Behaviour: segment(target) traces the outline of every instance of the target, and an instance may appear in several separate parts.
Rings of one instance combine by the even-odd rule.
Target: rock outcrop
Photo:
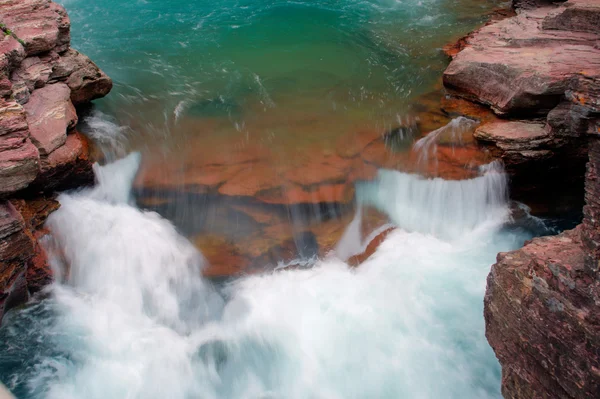
[[[0,0],[0,226],[0,321],[5,310],[27,299],[28,294],[39,290],[49,279],[49,269],[45,255],[38,241],[44,234],[42,226],[48,214],[59,206],[50,196],[54,190],[73,188],[93,181],[88,145],[84,137],[75,130],[78,118],[75,106],[106,95],[112,88],[112,81],[87,57],[70,48],[70,20],[63,7],[48,0]]]
[[[475,137],[491,149],[494,155],[504,160],[508,172],[512,177],[512,189],[516,192],[523,187],[536,187],[545,186],[549,193],[558,184],[568,185],[570,190],[582,190],[587,150],[587,134],[598,132],[597,118],[600,89],[600,24],[596,22],[600,12],[600,4],[594,0],[574,0],[557,5],[545,2],[518,2],[514,5],[522,8],[516,16],[488,24],[464,39],[463,50],[456,54],[443,76],[444,82],[450,93],[489,106],[502,119],[494,122],[492,126],[481,125]]]
[[[450,93],[491,107],[498,117],[482,121],[473,136],[496,157],[503,159],[512,178],[514,188],[528,186],[540,194],[540,182],[551,196],[569,189],[569,182],[583,180],[585,173],[585,203],[583,224],[558,236],[535,238],[519,250],[500,254],[488,277],[485,301],[486,335],[502,366],[502,392],[505,398],[600,398],[600,210],[598,174],[600,163],[600,2],[593,0],[572,0],[566,3],[555,3],[543,0],[514,0],[513,5],[517,10],[516,16],[489,24],[464,39],[463,50],[457,53],[443,76]]]

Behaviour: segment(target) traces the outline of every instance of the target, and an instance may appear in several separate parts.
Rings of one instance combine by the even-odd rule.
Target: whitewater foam
[[[378,182],[358,188],[361,205],[369,202],[387,211],[400,228],[390,234],[370,259],[356,269],[335,258],[319,261],[311,269],[288,270],[242,278],[217,288],[201,278],[202,255],[165,220],[156,214],[136,209],[129,200],[130,185],[140,160],[135,153],[111,166],[95,167],[99,182],[96,188],[59,196],[62,207],[49,218],[55,265],[66,277],[53,287],[53,296],[43,303],[53,309],[46,327],[10,339],[34,339],[49,346],[36,356],[36,367],[22,371],[17,381],[27,381],[26,397],[73,399],[78,398],[293,398],[499,398],[499,366],[484,337],[482,302],[487,271],[496,253],[519,246],[524,237],[499,231],[506,203],[501,173],[492,166],[476,179],[460,182],[427,180],[398,172],[381,171]],[[448,233],[477,236],[477,240],[441,239]]]

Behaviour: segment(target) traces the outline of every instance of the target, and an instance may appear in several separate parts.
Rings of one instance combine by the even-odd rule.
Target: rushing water
[[[148,0],[118,1],[63,0],[73,23],[73,44],[97,62],[116,82],[112,95],[98,102],[82,128],[98,146],[104,166],[95,165],[96,187],[59,195],[61,206],[46,222],[51,234],[44,242],[58,281],[29,305],[7,313],[0,329],[0,379],[19,399],[172,398],[176,399],[359,398],[500,398],[500,368],[484,337],[483,302],[486,275],[498,252],[516,249],[544,225],[540,220],[529,219],[530,225],[516,225],[511,217],[506,177],[497,163],[465,167],[469,178],[449,181],[381,167],[372,180],[352,184],[355,201],[340,205],[337,201],[293,204],[263,203],[245,194],[191,192],[187,170],[215,169],[217,174],[229,174],[230,162],[197,166],[204,156],[237,154],[257,142],[271,154],[265,170],[281,168],[306,155],[305,174],[326,172],[310,170],[311,163],[334,158],[330,154],[341,142],[354,141],[354,132],[375,130],[396,139],[401,153],[424,131],[412,131],[421,95],[435,90],[446,61],[439,48],[477,24],[492,5],[468,0],[344,0],[340,1],[242,0]],[[255,238],[270,230],[277,239],[280,220],[300,228],[309,242],[332,251],[299,251],[303,262],[281,256],[277,270],[221,281],[204,279],[209,256],[225,249],[198,244],[196,234],[226,235],[226,240],[249,252],[265,243]],[[415,143],[424,163],[443,145],[444,134],[460,145],[474,123],[466,119],[441,117],[429,135]],[[158,197],[160,215],[141,206],[132,188],[155,160],[170,185],[170,197]],[[344,262],[365,248],[363,227],[374,208],[386,219],[371,235],[394,226],[374,255],[357,268]],[[222,208],[246,209],[252,205],[257,220],[221,217]],[[325,226],[316,240],[311,233]],[[226,257],[229,264],[243,257]]]
[[[395,171],[381,171],[380,183],[366,185],[357,192],[363,203],[373,202],[389,213],[390,219],[400,227],[389,236],[374,257],[355,270],[335,258],[322,260],[309,270],[284,270],[215,286],[201,278],[202,255],[160,216],[139,210],[129,202],[130,185],[139,163],[139,154],[133,154],[115,164],[95,169],[100,181],[96,188],[60,197],[62,207],[47,221],[54,237],[48,245],[58,271],[69,269],[68,277],[52,288],[52,296],[26,309],[10,313],[2,330],[1,377],[19,397],[78,398],[407,398],[479,398],[499,396],[499,368],[483,334],[482,301],[488,267],[497,252],[520,246],[526,235],[501,229],[509,219],[504,174],[490,166],[481,177],[461,182],[429,180]],[[447,210],[455,213],[430,212],[465,192],[472,193],[471,201],[451,202]],[[437,225],[454,236],[444,241],[430,233],[438,231]],[[407,213],[421,217],[407,219]]]

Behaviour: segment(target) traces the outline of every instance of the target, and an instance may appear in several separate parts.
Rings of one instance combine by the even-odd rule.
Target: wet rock
[[[589,161],[587,167],[585,190],[585,198],[586,204],[583,209],[584,217],[582,224],[583,228],[582,238],[584,247],[586,251],[586,258],[585,262],[589,273],[599,279],[600,275],[600,181],[599,177],[600,169],[600,142],[594,138],[589,151]]]
[[[34,239],[34,247],[33,252],[27,262],[27,270],[25,275],[27,283],[27,289],[30,294],[34,294],[42,289],[53,281],[53,273],[46,252],[40,243],[49,231],[43,226],[49,215],[61,206],[53,197],[37,197],[39,198],[11,200],[11,203],[20,214],[23,219],[25,227],[31,234]]]
[[[78,133],[73,133],[68,135],[64,145],[58,148],[48,155],[40,158],[41,167],[40,172],[36,179],[31,185],[31,190],[40,190],[46,192],[50,192],[56,190],[65,190],[93,184],[94,180],[94,174],[92,168],[92,163],[89,158],[89,148],[86,137]]]
[[[34,91],[28,103],[24,106],[27,116],[31,140],[38,148],[42,156],[47,155],[65,144],[67,137],[67,131],[74,128],[78,119],[75,109],[70,99],[71,92],[68,86],[62,83],[56,83]]]
[[[352,266],[358,266],[364,262],[374,254],[383,242],[391,232],[395,230],[395,227],[389,227],[380,232],[370,239],[367,244],[364,251],[359,254],[351,256],[348,260],[348,264]]]
[[[480,141],[492,144],[496,147],[495,155],[504,160],[506,164],[512,165],[527,162],[543,160],[547,159],[552,156],[551,145],[553,138],[542,123],[515,121],[506,121],[502,120],[482,125],[475,131],[474,136]]]

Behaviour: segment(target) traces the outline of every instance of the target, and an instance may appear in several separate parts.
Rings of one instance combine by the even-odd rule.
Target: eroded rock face
[[[33,251],[34,243],[30,235],[27,234],[23,219],[14,207],[9,202],[5,201],[0,204],[0,321],[5,310],[27,299],[28,295],[25,282],[26,264],[30,255]]]
[[[500,254],[488,277],[488,286],[485,298],[486,336],[503,366],[502,393],[507,398],[597,398],[600,394],[600,311],[600,284],[596,276],[586,273],[584,266],[585,251],[581,239],[581,226],[554,237],[536,238],[520,250]]]
[[[0,35],[0,272],[0,320],[4,310],[26,300],[29,292],[37,291],[52,278],[45,254],[38,241],[45,234],[41,226],[50,212],[57,208],[57,202],[39,196],[41,192],[50,193],[55,190],[71,188],[94,181],[86,138],[73,130],[78,120],[74,104],[81,104],[106,95],[112,87],[112,82],[89,58],[70,48],[70,20],[63,7],[48,0],[0,0],[0,13],[3,26]],[[16,201],[15,196],[28,199]],[[9,29],[14,35],[5,34]]]
[[[600,184],[597,175],[600,165],[600,54],[599,39],[600,3],[594,0],[573,0],[563,4],[542,0],[514,0],[513,5],[517,10],[517,16],[489,24],[467,37],[445,73],[444,82],[453,94],[489,106],[500,118],[483,120],[473,136],[489,149],[493,156],[503,160],[511,177],[513,198],[521,190],[531,190],[535,195],[553,197],[569,192],[579,193],[578,182],[583,180],[585,162],[589,159],[585,181],[584,222],[575,229],[553,237],[535,238],[519,250],[500,254],[488,277],[485,304],[486,335],[502,366],[502,394],[507,398],[600,398],[600,280],[598,263],[600,259]]]
[[[586,11],[595,15],[585,20],[594,20],[600,13],[596,8],[590,8],[591,2],[580,0],[567,3],[559,8],[547,7],[523,11],[516,16],[487,25],[467,39],[467,47],[456,55],[444,74],[444,82],[447,87],[456,90],[458,94],[491,106],[499,114],[530,114],[543,115],[556,106],[564,95],[580,77],[596,80],[600,79],[600,49],[596,46],[599,38],[595,29],[587,30],[587,22],[577,23],[580,30],[555,30],[562,27],[567,28],[569,24],[556,21],[574,21],[570,14]]]

